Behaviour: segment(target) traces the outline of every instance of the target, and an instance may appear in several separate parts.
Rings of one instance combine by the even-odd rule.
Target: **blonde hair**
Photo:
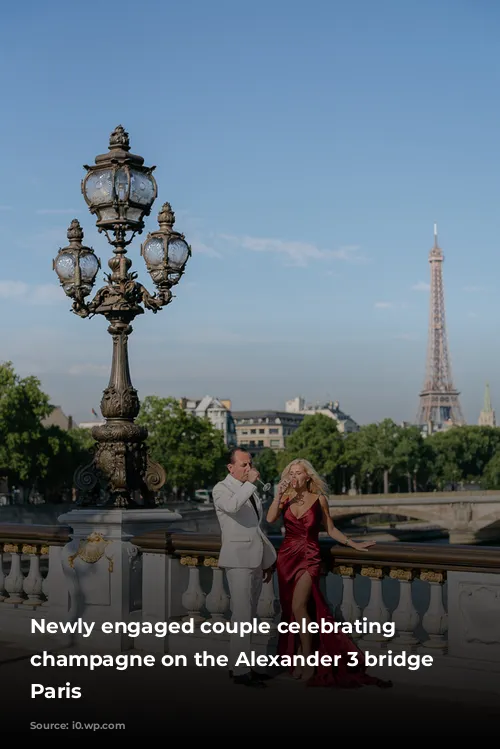
[[[299,458],[291,461],[284,469],[281,475],[281,480],[288,479],[291,469],[295,465],[299,465],[303,467],[308,476],[307,488],[309,492],[318,494],[328,496],[329,490],[327,483],[325,482],[314,468],[310,462],[304,459]],[[295,496],[295,490],[290,485],[283,495],[282,500]]]

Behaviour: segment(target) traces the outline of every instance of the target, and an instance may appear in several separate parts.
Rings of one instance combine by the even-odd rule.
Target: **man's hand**
[[[248,474],[248,479],[247,479],[250,483],[254,483],[260,478],[260,474],[256,469],[252,467],[249,471]]]

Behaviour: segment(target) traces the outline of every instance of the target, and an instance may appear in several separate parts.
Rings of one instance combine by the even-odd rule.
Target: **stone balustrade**
[[[395,681],[448,685],[466,673],[467,687],[500,691],[500,548],[398,543],[377,545],[361,552],[334,544],[328,540],[321,542],[323,561],[322,588],[333,615],[341,622],[393,622],[394,637],[375,632],[353,633],[352,638],[365,651],[393,656],[399,653],[434,656],[434,667],[417,669],[377,667],[371,670]],[[175,533],[158,530],[129,539],[137,554],[133,557],[135,593],[127,592],[132,602],[129,618],[142,630],[120,639],[119,648],[188,655],[201,649],[213,655],[228,654],[228,637],[223,625],[230,617],[231,604],[223,570],[218,567],[219,536],[194,533]],[[34,616],[33,611],[42,608],[47,619],[59,621],[70,615],[73,594],[62,560],[64,546],[72,539],[70,527],[0,526],[0,640],[13,639],[28,630],[21,623]],[[268,634],[255,634],[252,645],[257,653],[275,652],[280,609],[276,576],[263,587],[257,613],[259,621],[269,623]],[[113,573],[113,563],[103,554],[93,559],[83,554],[77,563],[101,568],[102,585]],[[92,607],[79,609],[85,618],[114,621],[113,610],[92,600]],[[177,622],[179,629],[192,619],[195,632],[171,632],[159,638],[153,629],[158,623]],[[93,639],[89,647],[110,649],[110,639],[103,644]],[[277,548],[283,538],[270,537]]]
[[[40,606],[48,607],[51,579],[56,575],[55,581],[60,579],[60,550],[70,539],[70,529],[60,526],[13,525],[0,525],[0,606],[18,608],[22,606],[24,611],[33,610]],[[0,610],[0,638],[5,626],[5,622]]]

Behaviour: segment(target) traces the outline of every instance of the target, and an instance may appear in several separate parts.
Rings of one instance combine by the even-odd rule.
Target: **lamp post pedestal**
[[[100,505],[100,491],[104,490],[106,498],[104,504],[123,508],[134,505],[137,493],[141,499],[140,506],[155,507],[157,492],[164,484],[166,479],[165,471],[161,465],[151,460],[146,444],[148,430],[134,421],[140,410],[139,398],[130,378],[128,351],[128,338],[133,329],[128,320],[143,311],[139,306],[130,304],[128,308],[110,313],[108,331],[113,339],[113,355],[110,380],[101,400],[101,411],[106,420],[105,425],[92,427],[92,435],[97,442],[93,459],[78,469],[75,475],[75,484],[82,496],[79,505]]]
[[[69,610],[64,620],[75,623],[80,618],[88,624],[95,623],[92,635],[86,638],[80,635],[72,636],[69,643],[81,650],[127,650],[133,647],[134,639],[124,633],[106,633],[102,631],[102,623],[109,622],[112,631],[116,622],[126,622],[140,619],[142,604],[142,559],[129,539],[159,529],[164,529],[168,524],[181,520],[181,514],[167,509],[80,508],[59,516],[58,521],[72,528],[72,540],[62,548],[61,561],[69,592]]]

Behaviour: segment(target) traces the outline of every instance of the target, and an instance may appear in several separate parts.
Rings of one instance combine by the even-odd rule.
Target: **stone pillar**
[[[473,545],[478,543],[477,535],[474,531],[458,530],[449,530],[449,544],[466,545]]]
[[[449,542],[452,544],[472,544],[477,543],[473,517],[473,510],[470,502],[461,502],[452,505],[452,510],[453,516],[449,531]]]
[[[59,517],[59,522],[72,528],[72,540],[61,549],[61,562],[69,589],[70,607],[65,621],[76,622],[81,618],[88,623],[95,622],[95,626],[91,637],[70,636],[68,644],[95,651],[126,650],[133,646],[134,639],[124,633],[104,634],[101,628],[103,622],[140,620],[142,604],[142,560],[136,547],[129,540],[135,536],[166,528],[170,523],[181,519],[181,514],[165,509],[129,509],[92,507],[84,509],[75,509]]]

